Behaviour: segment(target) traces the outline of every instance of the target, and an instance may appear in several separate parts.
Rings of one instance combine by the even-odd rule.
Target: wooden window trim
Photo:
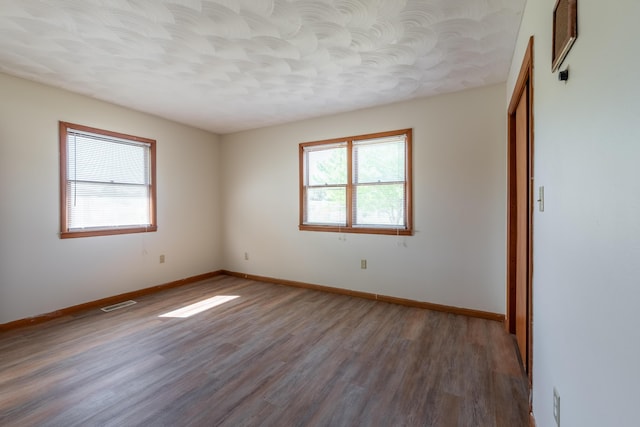
[[[363,234],[391,235],[406,236],[413,235],[413,215],[412,152],[412,128],[398,130],[338,138],[319,141],[307,142],[299,144],[299,230],[304,231],[331,232]],[[353,188],[353,166],[352,157],[354,141],[381,138],[406,134],[405,169],[406,179],[405,210],[406,228],[367,227],[353,226],[353,200],[352,196]],[[305,194],[305,182],[304,171],[305,154],[303,150],[307,147],[334,144],[347,142],[347,173],[346,196],[347,200],[346,213],[347,226],[323,225],[314,225],[304,224]]]
[[[86,126],[67,122],[59,121],[60,184],[60,238],[74,238],[152,232],[157,231],[157,220],[156,157],[156,141],[152,139],[135,136]],[[69,230],[67,214],[67,148],[67,129],[71,129],[86,132],[132,141],[146,143],[150,145],[150,178],[151,182],[150,199],[150,225],[142,227],[129,227],[95,228],[79,231],[75,231]]]

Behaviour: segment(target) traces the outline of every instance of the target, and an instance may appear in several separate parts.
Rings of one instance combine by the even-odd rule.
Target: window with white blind
[[[60,144],[61,238],[82,237],[156,231],[155,140],[122,134],[64,122],[60,122]]]
[[[411,150],[412,129],[402,130],[322,141],[303,143],[299,145],[300,167],[300,230],[407,235],[412,234]]]

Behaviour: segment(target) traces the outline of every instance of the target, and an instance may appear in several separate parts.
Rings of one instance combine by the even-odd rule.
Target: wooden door
[[[508,110],[508,177],[507,252],[507,311],[506,326],[509,332],[514,334],[524,367],[531,382],[532,378],[533,319],[532,286],[533,264],[532,238],[533,222],[533,148],[534,144],[533,137],[533,36],[529,42]]]
[[[529,286],[528,281],[529,273],[528,269],[529,259],[529,181],[528,104],[528,84],[523,92],[515,112],[515,157],[516,163],[515,167],[516,183],[516,235],[515,256],[516,260],[515,267],[515,333],[523,364],[527,368],[529,330],[528,325],[528,304]]]

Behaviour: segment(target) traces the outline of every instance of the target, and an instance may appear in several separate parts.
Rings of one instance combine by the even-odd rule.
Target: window
[[[60,122],[60,146],[61,238],[66,238],[156,231],[155,140],[126,135],[64,122]]]
[[[300,167],[300,230],[405,235],[412,235],[411,156],[412,129],[405,129],[396,131],[314,142],[303,143],[299,145]]]

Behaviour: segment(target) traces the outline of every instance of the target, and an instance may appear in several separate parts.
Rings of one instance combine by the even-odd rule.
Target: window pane
[[[359,185],[354,187],[354,201],[353,205],[354,213],[354,226],[389,226],[404,227],[405,210],[404,191],[404,184],[377,184],[375,185]]]
[[[404,137],[400,140],[396,139],[385,143],[360,142],[354,144],[354,157],[353,155],[354,168],[353,179],[355,183],[397,182],[405,180],[405,146]]]
[[[148,186],[99,183],[90,183],[69,181],[67,186],[68,202],[68,228],[71,229],[149,225],[149,215],[150,211],[149,200],[149,190]]]
[[[311,149],[307,151],[308,185],[314,186],[319,185],[327,185],[346,184],[347,180],[347,150],[345,146],[326,149],[316,150]]]
[[[346,225],[346,189],[343,187],[325,187],[323,188],[309,188],[306,192],[306,223],[319,224],[325,224]]]

